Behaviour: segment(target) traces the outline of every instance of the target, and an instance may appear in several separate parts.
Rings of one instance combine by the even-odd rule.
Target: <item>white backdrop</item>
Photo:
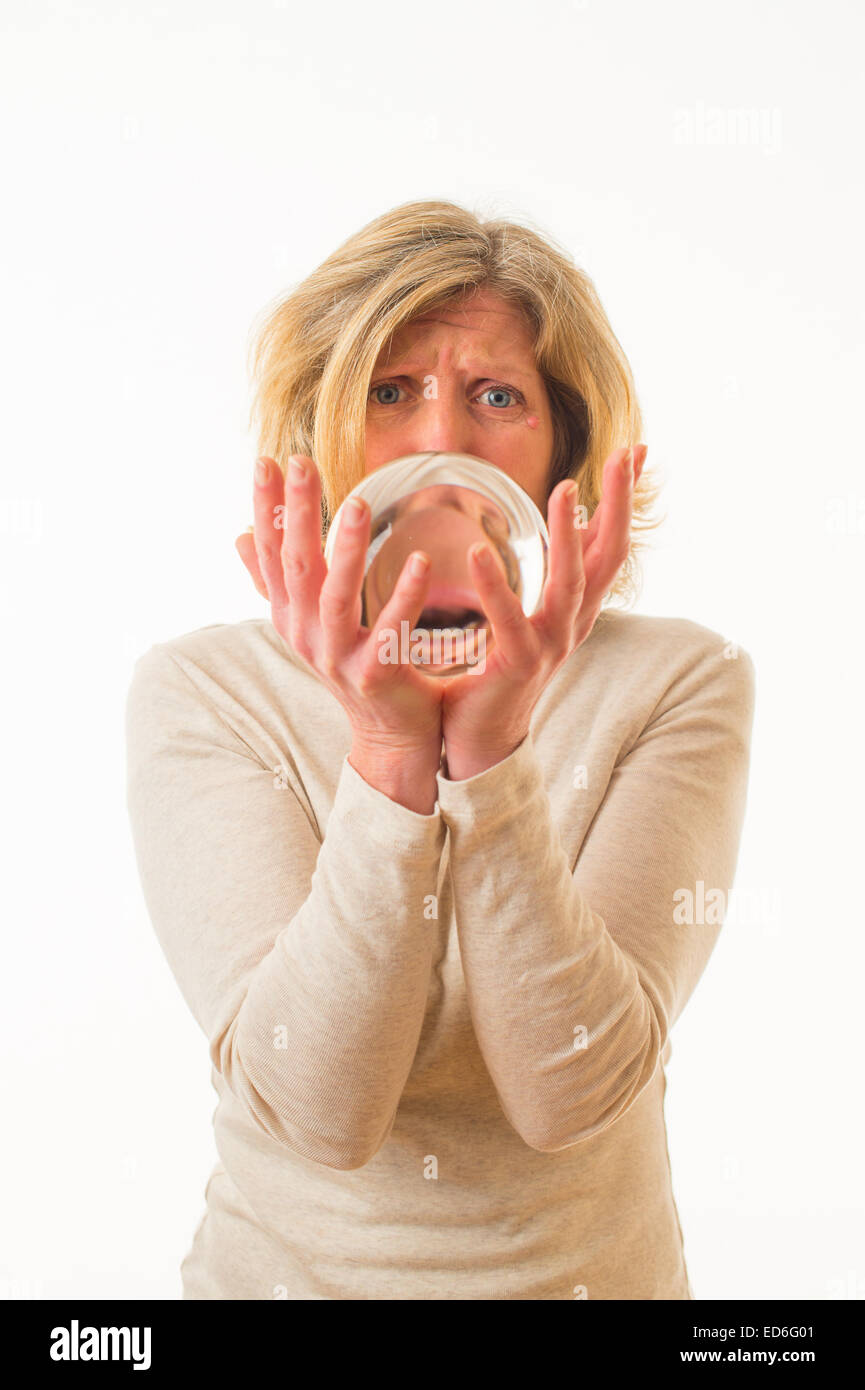
[[[380,6],[179,0],[161,4],[3,2],[0,71],[3,152],[2,535],[4,869],[1,1297],[175,1297],[215,1154],[206,1041],[184,1004],[145,915],[126,816],[123,717],[133,660],[152,644],[204,625],[268,615],[233,547],[252,515],[247,341],[255,316],[369,219],[407,199],[446,197],[487,214],[529,219],[570,249],[592,276],[635,372],[646,421],[647,467],[664,477],[666,522],[647,557],[639,612],[686,616],[743,645],[757,664],[757,698],[749,804],[731,912],[707,972],[674,1032],[666,1106],[674,1184],[696,1298],[862,1298],[865,1294],[862,1114],[862,605],[865,518],[860,411],[863,353],[860,6],[762,0],[463,4]]]

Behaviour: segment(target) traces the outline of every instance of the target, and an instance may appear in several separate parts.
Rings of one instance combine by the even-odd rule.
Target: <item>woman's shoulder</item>
[[[177,701],[189,700],[221,708],[228,702],[249,707],[260,701],[270,702],[276,689],[284,693],[310,681],[310,672],[277,632],[269,618],[209,624],[153,643],[134,661],[128,697],[130,704],[166,699],[173,695]]]
[[[755,665],[750,652],[731,635],[726,635],[690,618],[644,614],[609,608],[602,610],[588,639],[577,652],[585,652],[584,667],[606,685],[611,679],[619,689],[653,690],[658,697],[674,688],[692,686],[695,690],[721,686],[733,698],[741,698],[747,705],[753,701],[755,682]]]
[[[692,619],[683,617],[637,613],[611,607],[601,610],[592,633],[601,636],[603,646],[610,650],[626,648],[671,654],[684,651],[693,652],[722,648],[742,654],[744,650],[736,640]]]
[[[156,642],[142,652],[135,664],[163,667],[172,660],[183,666],[190,663],[212,672],[246,666],[250,671],[261,665],[286,664],[302,669],[302,665],[289,646],[280,636],[269,619],[262,618],[209,624]]]

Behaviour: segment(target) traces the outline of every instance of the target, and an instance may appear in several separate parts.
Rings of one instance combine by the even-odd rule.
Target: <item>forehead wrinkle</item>
[[[492,306],[477,308],[457,308],[451,311],[454,315],[458,314],[462,316],[463,322],[454,322],[452,318],[441,316],[448,313],[447,309],[438,312],[431,310],[412,319],[400,326],[391,337],[397,339],[413,329],[433,324],[473,333],[483,333],[490,330],[485,321],[487,316],[492,315],[513,321],[524,335],[529,331],[524,318],[517,309],[506,306],[500,308]],[[481,322],[473,324],[464,321],[468,316],[480,318]]]
[[[446,355],[451,344],[433,341],[429,344],[427,361],[417,358],[418,343],[406,343],[401,351],[392,339],[377,361],[375,369],[387,367],[393,370],[400,364],[405,374],[422,371],[432,362],[437,364],[443,351]],[[524,375],[537,371],[533,347],[526,343],[527,363],[521,366],[502,362],[495,351],[487,353],[485,362],[478,358],[463,361],[464,354],[457,347],[456,355],[461,366],[468,371],[474,370],[482,372],[489,368],[514,375]],[[430,322],[442,323],[447,327],[464,328],[464,325],[452,325],[443,320],[431,319]],[[486,331],[481,326],[469,330],[480,334]],[[418,324],[421,320],[412,320],[408,327]],[[510,351],[516,345],[509,343],[506,350]]]

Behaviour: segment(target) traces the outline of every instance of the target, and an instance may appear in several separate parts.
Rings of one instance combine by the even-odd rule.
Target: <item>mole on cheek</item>
[[[529,415],[526,420],[526,423],[528,427],[533,429],[538,427],[539,423],[539,418],[533,415]]]

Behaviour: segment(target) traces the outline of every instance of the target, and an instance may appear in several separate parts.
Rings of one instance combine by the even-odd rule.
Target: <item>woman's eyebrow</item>
[[[464,370],[469,374],[492,378],[503,375],[530,380],[531,369],[513,364],[482,362],[474,361],[464,364]],[[374,375],[409,376],[415,375],[419,376],[434,375],[425,364],[416,362],[401,362],[397,361],[395,365],[386,364],[374,368]]]

